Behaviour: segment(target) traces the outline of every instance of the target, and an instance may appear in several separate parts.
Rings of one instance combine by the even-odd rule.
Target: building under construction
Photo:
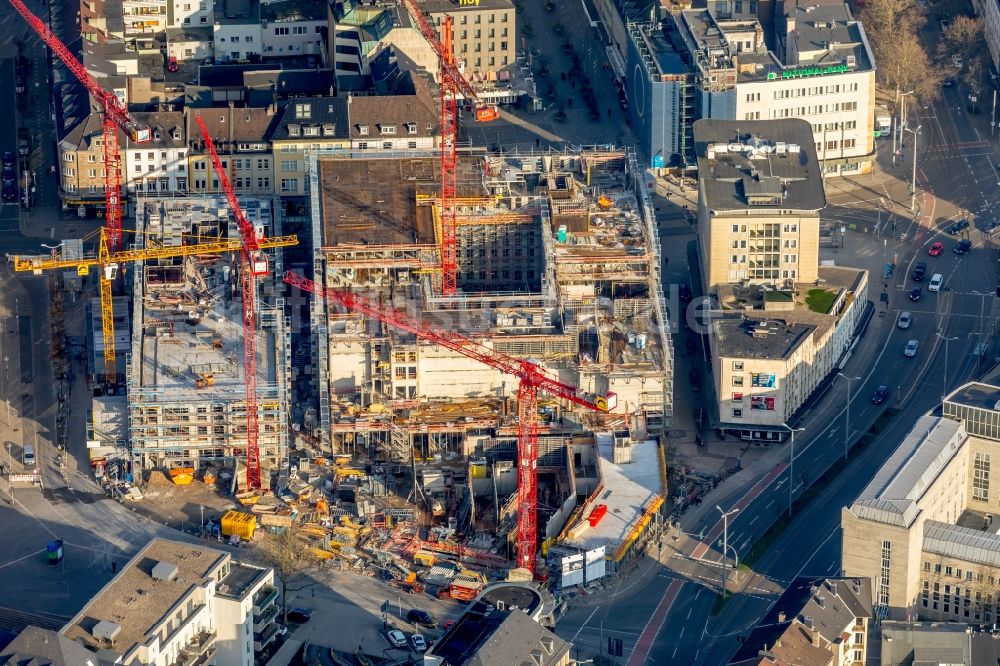
[[[338,158],[327,154],[314,158],[311,179],[315,279],[328,288],[352,290],[401,310],[444,331],[457,332],[508,356],[528,359],[587,393],[617,396],[617,405],[606,414],[583,412],[549,396],[539,395],[539,499],[542,507],[557,507],[575,494],[570,442],[584,432],[617,431],[636,441],[664,432],[671,422],[673,358],[660,277],[660,250],[642,173],[626,150],[585,149],[570,152],[504,156],[465,154],[458,158],[457,295],[442,296],[439,247],[441,234],[439,189],[440,161],[436,155]],[[471,459],[486,463],[473,465],[469,477],[494,477],[492,506],[461,511],[460,519],[472,517],[476,533],[503,532],[513,512],[506,496],[513,480],[517,435],[517,379],[477,361],[355,313],[339,310],[316,298],[311,307],[320,394],[319,418],[313,435],[329,450],[392,463],[422,461],[465,469]],[[561,523],[548,526],[544,508],[538,517],[545,534],[558,534],[569,512],[560,510]]]
[[[128,436],[134,465],[144,468],[199,468],[209,464],[231,467],[246,454],[246,421],[242,299],[238,275],[239,253],[200,255],[150,261],[135,266],[132,335],[127,374]],[[257,373],[259,408],[259,445],[264,485],[286,454],[287,439],[290,351],[284,303],[272,277],[258,281]],[[187,245],[240,237],[224,198],[179,198],[142,200],[137,209],[138,237],[147,247],[183,243]],[[248,219],[261,232],[270,235],[280,232],[280,219],[270,199],[250,199],[241,202]],[[272,276],[282,271],[280,250],[272,259]]]

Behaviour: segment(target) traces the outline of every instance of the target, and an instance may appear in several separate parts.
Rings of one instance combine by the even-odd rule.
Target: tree
[[[321,560],[314,555],[306,538],[302,537],[297,529],[289,528],[277,534],[265,533],[259,544],[262,559],[265,564],[273,568],[280,584],[283,623],[287,625],[287,592],[300,590],[313,584],[305,581],[307,577],[318,569]]]
[[[936,100],[940,94],[942,84],[947,72],[932,65],[930,58],[916,37],[901,40],[879,63],[885,76],[886,87],[906,92],[913,90],[917,101],[927,104]]]
[[[882,65],[883,57],[889,54],[902,40],[914,38],[925,21],[924,12],[916,0],[867,0],[858,13],[876,56],[876,60]]]

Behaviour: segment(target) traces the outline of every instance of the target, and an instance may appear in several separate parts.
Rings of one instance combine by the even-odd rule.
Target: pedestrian
[[[116,574],[118,565],[116,560],[113,560],[111,566],[113,575],[114,574]]]

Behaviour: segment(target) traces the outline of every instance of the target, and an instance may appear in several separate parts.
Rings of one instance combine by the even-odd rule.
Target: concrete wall
[[[246,60],[250,58],[251,54],[262,55],[262,28],[259,23],[253,24],[214,24],[214,55],[216,64]]]
[[[273,22],[261,27],[261,36],[263,47],[263,55],[270,57],[316,55],[320,54],[323,48],[323,39],[319,29],[327,27],[327,20]]]

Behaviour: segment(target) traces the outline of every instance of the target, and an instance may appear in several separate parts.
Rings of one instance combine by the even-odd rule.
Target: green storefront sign
[[[839,64],[822,67],[809,67],[798,69],[790,69],[782,70],[780,74],[780,79],[791,79],[845,73],[851,71],[847,64]],[[767,80],[777,80],[779,77],[778,73],[772,72],[767,75]]]

